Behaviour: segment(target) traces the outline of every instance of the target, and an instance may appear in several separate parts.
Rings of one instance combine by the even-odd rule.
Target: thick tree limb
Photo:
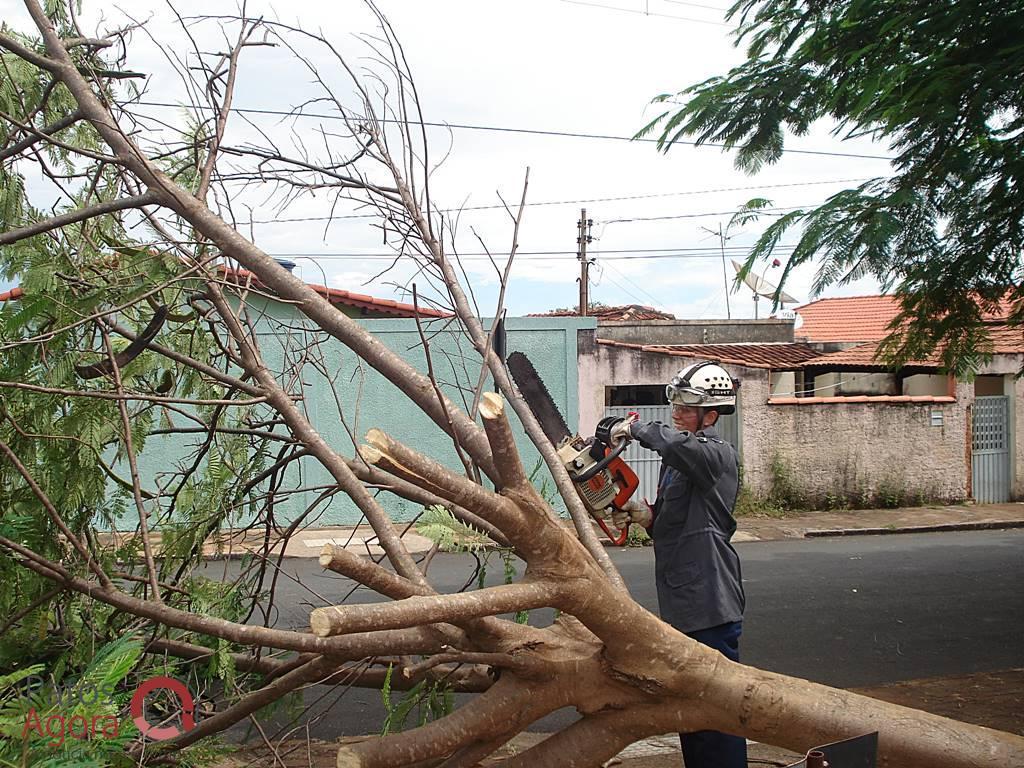
[[[663,732],[665,728],[651,727],[651,720],[643,721],[638,718],[634,710],[627,712],[608,712],[589,715],[558,732],[531,748],[498,763],[503,768],[590,768],[603,765],[630,744],[646,736]]]
[[[421,504],[425,507],[439,506],[448,508],[456,518],[481,531],[499,545],[505,547],[511,547],[510,543],[504,535],[489,522],[459,505],[455,505],[433,493],[384,470],[360,460],[350,460],[348,464],[358,478],[368,484],[383,488],[405,499]]]
[[[503,487],[526,488],[531,484],[523,468],[512,430],[504,411],[504,400],[497,394],[488,392],[483,395],[480,407],[480,412],[485,430],[500,477]]]
[[[906,768],[968,768],[1024,765],[1024,737],[964,723],[803,680],[726,662],[720,673],[710,677],[700,699],[701,727],[715,729],[802,752],[816,745],[875,731],[879,731],[879,766]]]
[[[421,761],[446,757],[465,747],[481,741],[492,743],[495,734],[514,734],[548,712],[553,711],[567,703],[556,688],[537,686],[531,688],[517,681],[503,677],[470,705],[461,707],[450,715],[411,731],[372,739],[344,747],[338,753],[337,768],[389,768],[414,764]]]
[[[414,596],[423,596],[435,594],[431,588],[414,583],[385,569],[367,558],[361,557],[340,546],[328,544],[324,546],[319,557],[320,566],[347,577],[391,599],[398,600]]]
[[[523,582],[455,594],[430,596],[416,596],[389,603],[335,606],[313,609],[310,622],[313,633],[321,637],[325,637],[371,630],[398,629],[421,625],[426,622],[454,622],[544,607],[559,606],[561,595],[557,584],[548,582]]]
[[[12,38],[4,34],[0,33],[0,48],[5,48],[19,58],[47,71],[54,71],[59,65],[55,61],[38,54],[34,51],[22,45]]]
[[[469,479],[456,475],[446,468],[395,440],[380,430],[372,429],[365,435],[369,446],[360,446],[360,453],[366,461],[461,506],[465,507],[487,519],[509,537],[511,541],[515,541],[509,529],[519,527],[522,523],[521,513],[499,495],[489,491]]]

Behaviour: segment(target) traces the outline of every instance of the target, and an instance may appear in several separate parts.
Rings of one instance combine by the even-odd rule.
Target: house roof
[[[314,284],[309,284],[313,290],[325,296],[332,303],[389,314],[399,317],[410,318],[416,317],[418,312],[419,316],[433,318],[444,318],[451,317],[452,313],[423,306],[416,307],[412,304],[374,297],[369,295],[354,293],[347,291]]]
[[[889,366],[875,359],[879,346],[879,342],[867,342],[847,349],[819,356],[805,362],[805,367],[811,367],[846,368],[862,370],[868,369],[887,370]],[[904,365],[908,368],[922,368],[935,369],[941,367],[941,361],[937,353],[926,360],[918,361],[909,361]]]
[[[646,345],[598,339],[596,344],[636,349],[646,352],[684,357],[709,359],[721,363],[746,367],[780,370],[801,368],[804,362],[820,355],[818,351],[806,344],[798,343],[755,343],[664,345]]]
[[[803,322],[794,333],[813,342],[855,342],[878,341],[889,334],[889,325],[899,312],[899,302],[895,297],[886,295],[827,298],[817,300],[794,309]]]
[[[663,320],[675,320],[675,315],[648,306],[633,304],[628,305],[595,307],[588,310],[588,316],[595,317],[598,321]],[[575,317],[580,315],[577,309],[556,309],[548,312],[528,314],[527,317]]]
[[[329,300],[333,304],[338,304],[363,310],[377,312],[404,318],[412,318],[417,316],[432,318],[443,318],[452,317],[451,313],[424,306],[417,307],[412,304],[355,293],[318,284],[307,283],[306,285]],[[223,267],[221,269],[232,277],[244,279],[251,277],[255,284],[261,285],[256,277],[252,272],[242,269],[229,270]]]
[[[316,284],[306,284],[316,292],[326,298],[333,304],[404,318],[412,318],[417,316],[417,308],[411,304],[360,294]],[[435,318],[451,317],[450,313],[428,307],[420,306],[418,312],[420,317]],[[20,285],[0,294],[0,302],[18,299],[24,295]],[[238,277],[247,277],[252,273],[242,270],[235,270],[232,274]]]
[[[890,325],[900,312],[899,300],[893,295],[867,295],[863,296],[823,298],[795,308],[803,323],[795,331],[797,336],[812,342],[858,342],[879,341],[890,333]],[[982,319],[986,322],[997,322],[1007,320],[1013,309],[1011,300],[1002,300],[993,310],[983,306]]]
[[[854,368],[860,370],[871,369],[884,370],[889,369],[887,365],[876,360],[879,342],[869,342],[843,350],[819,356],[805,362],[804,367]],[[1002,324],[986,327],[991,346],[985,351],[995,354],[1024,354],[1024,327],[1013,327]],[[938,369],[942,365],[941,352],[937,351],[924,360],[910,361],[904,364],[904,368]]]

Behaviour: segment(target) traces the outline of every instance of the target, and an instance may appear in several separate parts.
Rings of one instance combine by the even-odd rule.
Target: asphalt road
[[[1024,666],[1024,530],[830,538],[738,544],[748,602],[740,657],[747,664],[840,687],[863,686],[919,678],[972,673]],[[287,560],[285,570],[302,582],[281,579],[275,623],[282,627],[307,626],[309,607],[324,604],[307,590],[334,601],[351,585],[333,574],[324,574],[315,560]],[[333,691],[314,707],[320,712],[336,700],[313,727],[313,736],[327,738],[378,731],[384,713],[379,692],[352,690],[339,699]],[[648,548],[611,551],[636,600],[653,611],[658,610],[652,581],[653,552]],[[472,575],[474,563],[471,557],[438,555],[430,567],[431,580],[442,590],[459,589]],[[542,720],[535,729],[549,730],[574,718],[569,711]],[[492,557],[487,573],[487,583],[501,583],[502,561]],[[358,602],[375,601],[378,597],[361,589],[351,599]],[[530,623],[550,622],[550,612],[533,612]],[[307,692],[309,702],[324,696],[324,688]]]

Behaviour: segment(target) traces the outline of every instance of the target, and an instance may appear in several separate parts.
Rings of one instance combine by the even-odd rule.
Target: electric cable
[[[616,135],[533,129],[503,126],[489,126],[472,124],[424,121],[412,121],[389,118],[377,118],[378,123],[409,125],[437,128],[499,132],[542,136],[645,143],[657,143],[658,139]],[[331,114],[264,109],[260,108],[231,107],[230,111],[242,114],[261,114],[300,118],[340,120],[347,120],[344,116]],[[782,153],[890,161],[895,159],[889,156],[836,152],[832,151],[783,148]],[[182,104],[142,100],[131,103],[135,105],[177,109],[188,108],[206,111],[215,111],[212,107],[197,105],[187,106]],[[723,143],[676,140],[672,144],[697,147],[732,148]]]
[[[702,195],[726,192],[745,191],[854,183],[868,181],[867,177],[846,179],[768,184],[733,187],[712,188],[708,189],[595,198],[558,200],[533,202],[527,204],[527,208],[561,205],[576,205],[603,202],[616,202],[680,196]],[[331,221],[365,219],[380,219],[380,213],[346,214],[332,216],[284,217],[272,219],[253,219],[238,222],[239,225],[259,224],[263,225],[313,221]],[[504,205],[490,204],[488,205],[466,206],[459,208],[441,209],[439,213],[458,213],[469,211],[506,209]]]
[[[825,385],[808,390],[795,391],[791,393],[770,393],[769,397],[797,397],[808,394],[827,389],[838,388],[845,384],[851,383],[866,376],[875,375],[883,372],[869,372],[858,374],[849,378],[844,378],[830,384]]]
[[[569,4],[598,8],[606,10],[637,14],[645,16],[671,19],[703,24],[719,26],[731,28],[735,28],[735,25],[729,23],[693,18],[634,9],[623,8],[578,0],[562,0],[562,2]]]
[[[606,254],[623,254],[625,255],[602,256],[602,260],[655,260],[675,258],[682,259],[721,259],[721,252],[717,249],[663,249],[616,249],[605,251]],[[399,258],[400,254],[376,252],[372,253],[293,251],[267,251],[267,254],[275,258],[297,258],[333,260],[360,259],[374,260]],[[518,251],[515,260],[541,261],[546,260],[576,260],[578,256],[574,250],[549,250],[545,251]],[[466,260],[487,260],[494,258],[500,261],[501,257],[483,252],[459,253],[450,257]],[[785,255],[785,251],[792,251],[796,246],[779,245],[772,252]],[[726,252],[733,255],[749,252],[749,248],[738,246],[733,249]]]

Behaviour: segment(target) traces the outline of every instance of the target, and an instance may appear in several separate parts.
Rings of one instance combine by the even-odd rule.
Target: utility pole
[[[578,246],[577,257],[580,261],[581,271],[579,280],[580,284],[579,305],[580,316],[587,316],[589,305],[589,282],[588,272],[589,262],[586,251],[588,243],[592,241],[590,230],[593,220],[586,217],[586,209],[581,209],[580,219],[578,223],[578,233],[577,242]]]
[[[725,253],[725,245],[727,238],[722,226],[721,222],[718,223],[718,232],[720,244],[720,249],[723,271],[723,278],[725,286],[725,295],[727,307],[727,319],[731,319],[731,311],[729,297],[729,284]]]
[[[727,229],[723,230],[721,222],[719,222],[717,231],[704,227],[699,227],[713,236],[717,236],[719,240],[721,257],[723,270],[723,280],[725,288],[725,294],[727,309],[727,318],[731,320],[731,311],[729,297],[729,282],[725,251],[725,244],[729,238],[727,234]]]

